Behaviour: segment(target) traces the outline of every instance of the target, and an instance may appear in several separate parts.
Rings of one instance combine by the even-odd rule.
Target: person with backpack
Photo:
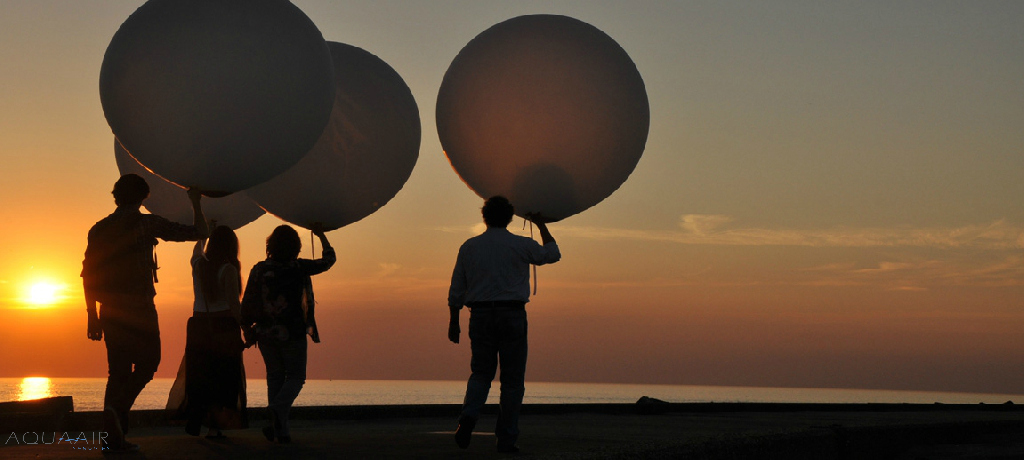
[[[243,324],[251,325],[255,332],[257,343],[265,363],[268,391],[268,411],[272,424],[262,430],[268,440],[286,444],[291,442],[288,419],[291,406],[305,383],[307,358],[307,334],[315,344],[321,342],[315,320],[315,303],[310,276],[327,271],[336,262],[336,256],[320,225],[315,225],[312,229],[324,248],[321,259],[298,259],[302,241],[295,229],[287,225],[282,225],[274,229],[266,241],[267,260],[259,262],[251,269],[242,299]]]
[[[149,194],[149,187],[144,178],[134,174],[125,174],[116,182],[112,192],[116,207],[115,211],[95,224],[89,231],[82,273],[85,300],[87,305],[87,337],[95,341],[104,340],[107,352],[108,376],[104,397],[103,423],[107,437],[104,449],[110,451],[135,451],[138,446],[125,440],[129,412],[138,395],[153,378],[161,357],[158,317],[154,302],[157,265],[154,249],[158,239],[169,241],[196,241],[207,237],[209,232],[200,204],[201,196],[199,189],[190,188],[187,193],[193,208],[194,225],[177,224],[157,215],[141,213],[140,207]]]

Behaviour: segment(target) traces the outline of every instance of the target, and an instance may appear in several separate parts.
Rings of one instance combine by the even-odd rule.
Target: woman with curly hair
[[[324,247],[321,259],[300,259],[301,240],[295,229],[287,225],[281,225],[275,229],[266,241],[267,258],[254,266],[250,272],[242,301],[243,322],[253,325],[258,345],[266,366],[268,393],[268,410],[272,424],[262,430],[268,440],[283,443],[291,442],[288,420],[289,411],[305,382],[307,355],[307,334],[316,344],[320,341],[314,315],[315,309],[311,277],[329,269],[336,261],[335,254],[320,225],[314,226],[313,231]]]

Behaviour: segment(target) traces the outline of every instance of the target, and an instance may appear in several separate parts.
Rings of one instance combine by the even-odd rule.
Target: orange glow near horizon
[[[52,396],[51,387],[51,379],[46,377],[27,377],[22,379],[20,386],[18,400],[23,401],[46,398]]]

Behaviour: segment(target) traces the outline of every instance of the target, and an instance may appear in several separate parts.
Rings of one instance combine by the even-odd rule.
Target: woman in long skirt
[[[208,438],[223,438],[222,430],[247,428],[245,377],[242,356],[246,343],[242,340],[243,333],[248,334],[248,328],[241,326],[240,294],[241,287],[238,239],[233,230],[225,226],[218,226],[212,232],[204,252],[202,240],[196,245],[192,259],[193,284],[195,297],[193,316],[188,320],[185,359],[185,399],[186,433],[199,436],[202,424],[209,427]]]

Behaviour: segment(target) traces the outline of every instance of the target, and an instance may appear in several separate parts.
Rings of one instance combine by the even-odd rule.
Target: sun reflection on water
[[[18,399],[20,401],[39,399],[46,398],[52,396],[51,389],[51,379],[46,377],[27,377],[22,379]]]

